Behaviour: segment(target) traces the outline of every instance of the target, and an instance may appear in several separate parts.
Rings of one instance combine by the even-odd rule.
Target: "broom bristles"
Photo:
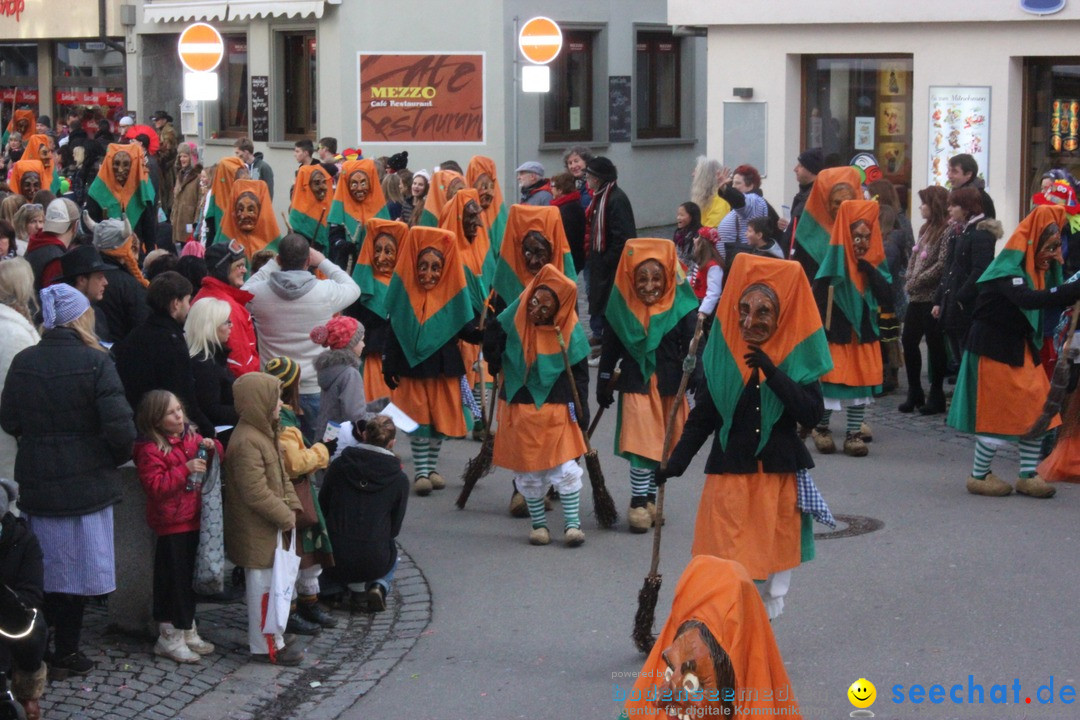
[[[618,520],[618,513],[613,499],[607,489],[597,452],[591,449],[585,456],[586,466],[590,479],[592,490],[594,514],[601,528],[610,529]]]
[[[660,589],[662,582],[662,576],[657,574],[646,577],[638,596],[638,603],[632,636],[634,643],[638,650],[644,653],[650,653],[656,639],[652,632]]]
[[[462,475],[464,485],[455,503],[459,509],[464,509],[470,495],[480,478],[490,473],[492,468],[494,435],[488,432],[477,456],[468,462]]]

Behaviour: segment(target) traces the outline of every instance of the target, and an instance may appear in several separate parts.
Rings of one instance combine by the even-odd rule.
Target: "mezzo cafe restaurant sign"
[[[405,142],[411,144],[484,143],[485,137],[484,54],[422,54],[418,53],[372,54],[358,53],[360,143]]]

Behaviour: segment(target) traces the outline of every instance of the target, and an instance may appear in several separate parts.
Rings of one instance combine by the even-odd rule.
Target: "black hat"
[[[825,167],[825,160],[823,152],[821,148],[810,148],[798,155],[797,160],[804,168],[815,175],[820,173]]]
[[[597,177],[604,182],[617,180],[617,170],[613,163],[607,158],[603,156],[596,156],[587,162],[585,172]]]
[[[228,276],[230,267],[238,260],[246,259],[244,252],[231,247],[231,243],[220,242],[212,245],[206,249],[204,257],[210,275],[224,281]]]
[[[77,276],[110,270],[110,266],[103,262],[97,249],[92,246],[80,245],[69,250],[60,257],[61,269],[61,280],[65,281],[74,280]]]
[[[37,123],[45,125],[51,128],[52,124],[50,117],[46,115],[41,115],[37,117]]]
[[[163,110],[156,110],[151,116],[151,120],[165,119],[169,122],[173,122],[173,117]]]
[[[390,157],[387,162],[387,167],[390,172],[396,172],[405,169],[408,165],[408,151],[403,151],[391,156]]]

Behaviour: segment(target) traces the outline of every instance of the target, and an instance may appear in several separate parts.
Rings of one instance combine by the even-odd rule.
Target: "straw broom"
[[[587,436],[590,440],[598,425],[601,417],[604,415],[605,407],[599,407],[591,422],[587,432]],[[613,394],[621,374],[621,363],[614,371],[607,385],[607,390],[608,394]]]
[[[658,486],[651,565],[638,596],[638,606],[635,616],[632,638],[637,649],[644,653],[648,653],[655,642],[652,630],[662,577],[658,572],[665,491],[665,483]],[[668,415],[663,444],[662,460],[660,469],[665,471],[671,450],[676,415],[684,397],[689,380],[696,365],[696,352],[703,330],[703,317],[699,314],[692,340],[689,347],[687,361],[683,363],[684,370],[676,396]]]
[[[609,529],[618,521],[618,515],[613,499],[606,487],[605,481],[597,452],[590,446],[588,434],[582,430],[582,435],[586,449],[585,460],[592,488],[594,513],[600,526],[605,529]],[[579,413],[583,409],[576,383],[575,384],[565,341],[560,328],[556,327],[556,331],[575,407]]]
[[[1050,385],[1050,390],[1042,412],[1030,429],[1021,437],[1025,440],[1036,440],[1041,438],[1046,432],[1051,422],[1061,409],[1067,390],[1072,360],[1072,343],[1080,315],[1080,301],[1072,307],[1072,314],[1063,346],[1056,362]]]
[[[492,468],[494,437],[490,422],[485,427],[483,443],[477,456],[468,462],[462,475],[464,485],[455,503],[457,509],[464,509],[472,491],[480,478],[490,473]],[[497,373],[494,377],[496,381],[490,401],[490,408],[487,417],[493,419],[497,399],[502,386],[502,379]]]

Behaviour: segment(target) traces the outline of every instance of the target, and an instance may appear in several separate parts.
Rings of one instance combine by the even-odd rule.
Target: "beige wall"
[[[97,38],[99,30],[98,5],[97,0],[75,0],[67,3],[62,0],[23,0],[25,6],[17,23],[14,16],[0,16],[0,39],[6,40],[23,39],[40,39],[45,40],[69,38]],[[114,37],[124,34],[119,22],[119,7],[122,0],[107,0],[107,34]]]

